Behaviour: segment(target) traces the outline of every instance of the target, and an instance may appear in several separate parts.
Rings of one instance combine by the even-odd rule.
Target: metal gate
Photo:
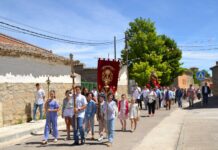
[[[82,89],[84,87],[88,89],[89,91],[93,90],[94,87],[98,88],[97,87],[97,83],[95,82],[86,82],[82,81],[81,84]]]

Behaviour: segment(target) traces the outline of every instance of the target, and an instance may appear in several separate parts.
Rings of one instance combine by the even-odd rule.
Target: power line
[[[66,35],[56,33],[42,29],[38,28],[39,27],[35,27],[25,24],[21,23],[21,22],[10,19],[2,16],[0,16],[0,18],[11,22],[16,24],[24,26],[32,29],[47,33],[58,36],[62,36],[63,37],[72,39],[81,40],[85,42],[85,41],[94,42],[109,42],[112,40],[97,40],[83,39],[79,38]]]
[[[96,46],[107,45],[112,45],[114,42],[113,41],[109,42],[88,42],[78,41],[66,39],[61,38],[48,35],[39,33],[37,32],[26,29],[13,25],[12,25],[8,23],[2,22],[0,20],[1,27],[4,27],[8,29],[12,30],[16,32],[20,32],[21,33],[26,34],[37,37],[51,40],[62,42],[69,43],[69,44],[82,45]],[[119,42],[123,40],[123,38],[116,41],[118,41]]]
[[[185,50],[181,50],[184,51],[209,51],[218,50],[218,47],[213,47],[215,48],[202,49],[190,50],[191,49]]]
[[[192,47],[192,48],[201,47],[205,47],[218,46],[218,44],[213,44],[215,45],[180,45],[177,47],[182,47],[186,48],[187,46],[187,48]]]

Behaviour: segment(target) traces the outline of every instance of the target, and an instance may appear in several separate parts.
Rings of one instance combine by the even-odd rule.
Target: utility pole
[[[116,36],[114,36],[114,58],[116,61]]]
[[[128,61],[129,63],[128,57],[129,53],[128,55],[129,51],[128,53],[128,46],[127,39],[128,41],[127,33],[125,33],[125,46],[126,54],[126,58],[127,72],[127,83],[128,91],[128,95],[130,93],[129,82],[129,75],[128,64],[129,64]]]

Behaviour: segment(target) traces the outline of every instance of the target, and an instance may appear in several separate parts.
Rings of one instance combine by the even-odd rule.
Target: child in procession
[[[97,140],[100,142],[102,141],[104,137],[103,134],[106,129],[106,121],[104,115],[104,110],[105,96],[106,95],[102,94],[100,95],[99,96],[99,103],[97,115],[97,119],[99,123],[99,132],[100,138]]]
[[[48,138],[49,136],[50,126],[52,126],[53,136],[54,136],[54,140],[55,144],[57,142],[58,134],[58,130],[57,123],[58,113],[57,113],[59,109],[59,106],[55,98],[56,98],[55,95],[55,91],[53,90],[51,90],[49,94],[50,94],[50,99],[47,100],[45,104],[46,121],[44,132],[44,141],[43,139],[42,144],[47,144]]]
[[[65,93],[66,98],[63,101],[62,114],[62,118],[66,119],[65,120],[66,127],[67,133],[67,138],[65,139],[70,140],[70,126],[72,126],[72,120],[74,112],[73,113],[74,105],[71,91],[69,90],[68,89]]]
[[[85,135],[86,137],[89,132],[89,131],[91,127],[91,130],[92,138],[90,139],[94,140],[94,119],[96,111],[96,104],[94,100],[93,99],[93,94],[89,92],[86,96],[88,104],[87,102],[87,104],[85,112]]]
[[[131,132],[135,131],[137,126],[137,121],[139,121],[140,114],[138,106],[135,99],[133,98],[132,97],[130,106],[129,111],[129,116],[131,123]]]
[[[104,114],[107,125],[108,142],[107,145],[108,147],[112,146],[112,145],[114,138],[114,132],[115,118],[116,114],[117,106],[115,101],[113,101],[113,94],[111,93],[108,94],[108,99],[106,103],[105,101],[104,108]]]
[[[128,118],[128,112],[129,112],[128,108],[129,106],[127,98],[126,100],[126,96],[127,95],[123,94],[121,95],[121,99],[118,103],[118,117],[120,120],[120,122],[122,126],[121,130],[124,131],[126,131],[126,121]]]

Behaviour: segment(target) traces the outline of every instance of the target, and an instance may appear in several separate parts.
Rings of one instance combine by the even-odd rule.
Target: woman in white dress
[[[136,101],[133,97],[131,100],[131,102],[129,110],[129,115],[131,123],[131,131],[132,133],[135,129],[136,130],[137,125],[137,121],[139,120],[140,113],[139,115],[139,109]],[[134,125],[134,129],[133,127]]]
[[[70,126],[72,126],[73,109],[74,108],[72,94],[68,89],[65,93],[66,97],[63,101],[62,114],[62,118],[66,119],[65,120],[67,133],[67,137],[66,140],[70,140]]]

